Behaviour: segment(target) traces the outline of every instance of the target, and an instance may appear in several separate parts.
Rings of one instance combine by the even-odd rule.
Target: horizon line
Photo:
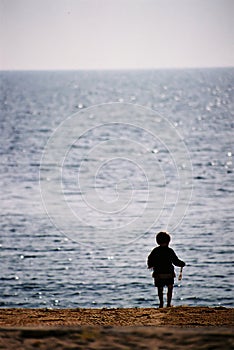
[[[226,66],[200,66],[194,67],[196,66],[175,67],[151,67],[129,68],[78,68],[31,68],[33,69],[25,68],[13,68],[1,69],[0,67],[0,72],[34,72],[59,71],[112,71],[142,71],[163,70],[188,70],[209,69],[227,69],[234,68],[234,65],[228,65]]]

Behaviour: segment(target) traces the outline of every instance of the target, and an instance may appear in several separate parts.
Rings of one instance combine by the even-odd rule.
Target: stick
[[[179,282],[181,279],[182,281],[182,275],[183,267],[181,267],[179,276],[178,277]]]

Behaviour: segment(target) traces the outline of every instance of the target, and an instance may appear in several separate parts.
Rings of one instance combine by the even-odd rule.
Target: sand
[[[114,349],[140,349],[192,349],[197,350],[234,349],[234,309],[221,307],[192,307],[183,306],[162,309],[148,308],[100,309],[6,309],[0,309],[0,349]]]

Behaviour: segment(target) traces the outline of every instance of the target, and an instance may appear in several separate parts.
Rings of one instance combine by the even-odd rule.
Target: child
[[[167,286],[168,290],[167,295],[167,307],[171,307],[171,303],[173,288],[175,274],[173,265],[181,267],[185,266],[184,262],[178,258],[173,249],[168,247],[170,240],[170,235],[166,232],[159,232],[156,236],[156,241],[159,246],[154,248],[148,257],[148,268],[153,268],[153,272],[152,277],[154,277],[154,283],[158,290],[158,295],[160,303],[159,307],[162,308],[163,306],[163,287]]]

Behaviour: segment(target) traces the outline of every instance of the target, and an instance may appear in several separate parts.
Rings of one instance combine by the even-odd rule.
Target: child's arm
[[[147,261],[147,265],[149,269],[153,268],[154,267],[154,263],[153,250],[148,257]]]
[[[173,250],[172,251],[173,253],[172,258],[172,262],[175,266],[182,267],[182,268],[186,265],[185,262],[179,259]]]

